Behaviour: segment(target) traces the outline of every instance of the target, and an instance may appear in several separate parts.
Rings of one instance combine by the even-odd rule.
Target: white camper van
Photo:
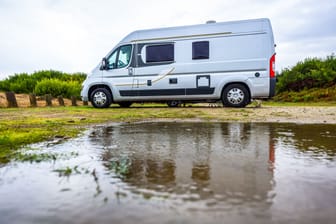
[[[81,94],[83,101],[90,101],[94,107],[101,108],[109,107],[112,103],[116,103],[123,107],[128,107],[134,102],[166,102],[170,106],[176,106],[180,103],[191,102],[211,102],[222,101],[225,106],[232,107],[245,107],[252,99],[273,97],[275,90],[275,47],[271,25],[269,19],[256,19],[250,20],[218,23],[214,22],[198,25],[134,31],[121,40],[103,59],[83,83]]]

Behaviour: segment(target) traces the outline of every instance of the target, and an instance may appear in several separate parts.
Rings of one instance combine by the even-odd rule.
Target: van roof
[[[236,35],[250,33],[269,32],[271,28],[269,19],[265,18],[257,19],[234,21],[224,22],[208,23],[204,24],[183,26],[163,28],[140,30],[135,31],[126,36],[120,43],[142,42],[146,42],[150,41],[153,42],[167,40],[186,39],[209,36]]]

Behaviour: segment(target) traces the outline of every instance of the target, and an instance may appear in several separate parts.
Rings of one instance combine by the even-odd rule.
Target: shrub
[[[30,75],[26,73],[16,74],[4,80],[0,81],[0,91],[12,91],[16,93],[32,93],[37,90],[36,94],[48,92],[48,94],[52,94],[53,96],[57,96],[65,92],[72,95],[79,96],[80,87],[81,83],[85,80],[86,74],[82,73],[78,73],[70,74],[52,70],[44,70],[42,71],[37,71]],[[40,85],[37,89],[36,87],[38,83]],[[66,87],[63,87],[66,85],[63,83],[67,83]],[[49,83],[48,80],[53,80]],[[56,83],[56,80],[61,81]],[[63,89],[61,88],[70,88],[68,89]],[[62,95],[66,98],[68,96]],[[44,85],[42,81],[45,81]],[[56,86],[60,84],[62,86]],[[47,86],[50,84],[52,86]]]
[[[336,58],[334,54],[332,54],[325,59],[311,58],[306,59],[302,62],[298,62],[295,66],[290,69],[285,69],[277,76],[278,80],[276,87],[277,93],[281,93],[287,91],[300,91],[304,89],[316,88],[322,88],[329,87],[335,85],[336,81]]]
[[[310,102],[331,101],[336,101],[336,85],[326,88],[318,88],[306,89],[299,92],[291,91],[286,91],[278,94],[273,98],[275,101],[286,102]]]
[[[41,95],[50,94],[54,97],[60,96],[61,95],[64,97],[69,98],[73,96],[79,97],[80,93],[81,83],[80,83],[76,81],[64,81],[56,79],[44,79],[36,84],[35,89],[35,91],[34,91],[36,95]]]
[[[36,81],[35,81],[31,79],[23,79],[22,81],[18,82],[14,82],[9,84],[9,90],[12,91],[16,93],[32,93],[34,89],[35,84],[36,86]]]

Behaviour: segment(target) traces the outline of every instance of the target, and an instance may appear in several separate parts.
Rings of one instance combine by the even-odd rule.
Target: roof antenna
[[[214,20],[209,20],[205,22],[207,23],[205,24],[212,24],[217,22]]]

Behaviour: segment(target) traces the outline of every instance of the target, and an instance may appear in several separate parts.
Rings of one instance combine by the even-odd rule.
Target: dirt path
[[[205,115],[196,118],[174,119],[169,118],[167,119],[154,119],[158,121],[168,120],[173,121],[182,121],[199,122],[204,121],[204,117],[206,117],[206,120],[212,121],[227,122],[235,121],[240,122],[259,122],[274,123],[272,122],[281,123],[295,123],[318,124],[336,124],[336,107],[328,106],[324,107],[314,106],[302,106],[298,107],[288,106],[281,106],[277,107],[271,106],[263,106],[265,107],[257,108],[231,109],[232,108],[197,108]],[[153,119],[149,119],[147,121],[153,121]]]
[[[268,122],[291,123],[321,123],[336,124],[336,106],[301,106],[297,107],[293,106],[263,106],[260,108],[243,108],[239,109],[231,108],[192,107],[180,108],[156,107],[141,107],[125,109],[119,108],[111,108],[102,110],[89,107],[83,107],[55,107],[49,108],[45,107],[35,108],[0,109],[0,121],[11,120],[20,120],[24,118],[32,118],[44,120],[47,119],[56,119],[69,120],[78,119],[82,120],[84,124],[89,120],[94,123],[109,122],[109,121],[118,122],[146,121],[188,121],[195,122],[199,121],[222,122]]]

